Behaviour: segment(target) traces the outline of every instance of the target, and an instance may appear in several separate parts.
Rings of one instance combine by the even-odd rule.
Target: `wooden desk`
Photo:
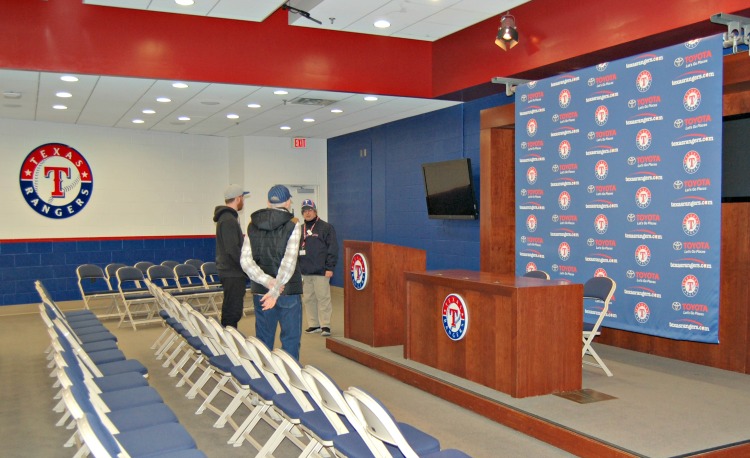
[[[581,389],[582,381],[581,361],[583,310],[583,285],[463,270],[406,272],[407,304],[407,333],[404,357],[517,397],[533,396]],[[468,327],[463,340],[453,341],[447,336],[442,323],[442,303],[450,293],[458,294],[464,299],[468,313]]]

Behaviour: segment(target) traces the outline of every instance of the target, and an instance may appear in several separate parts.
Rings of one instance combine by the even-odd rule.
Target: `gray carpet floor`
[[[506,404],[608,442],[641,456],[664,457],[684,455],[726,444],[750,440],[750,376],[623,350],[606,346],[596,347],[616,376],[608,379],[601,370],[585,366],[583,370],[583,386],[614,397],[610,400],[582,405],[554,395],[517,399],[468,382],[467,388]],[[572,455],[332,353],[325,348],[325,337],[303,334],[301,362],[319,367],[333,377],[341,387],[359,386],[377,396],[391,411],[397,419],[414,425],[438,438],[444,448],[459,448],[474,457],[563,457]],[[0,310],[0,438],[3,457],[71,457],[75,451],[61,447],[73,432],[54,426],[60,415],[51,410],[56,403],[44,353],[49,339],[35,308],[30,306],[7,306]],[[210,457],[254,456],[254,449],[248,444],[236,448],[226,444],[233,431],[229,426],[220,429],[212,428],[216,415],[210,412],[195,415],[201,401],[184,398],[187,388],[178,388],[149,348],[163,329],[159,326],[147,326],[135,331],[129,328],[117,329],[115,322],[107,321],[107,326],[117,334],[121,348],[128,357],[137,359],[149,368],[151,386],[155,387],[195,439],[199,447]],[[343,339],[343,297],[340,289],[334,288],[333,337]],[[373,350],[404,364],[415,364],[401,359],[401,346]],[[251,313],[240,322],[240,331],[253,335],[254,321]],[[277,457],[296,456],[299,451],[285,442],[278,450]],[[81,307],[74,302],[62,304],[65,308]],[[261,436],[271,431],[258,430]],[[433,369],[416,367],[427,372]]]

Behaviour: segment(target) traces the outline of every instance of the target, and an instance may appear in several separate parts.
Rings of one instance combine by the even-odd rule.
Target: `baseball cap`
[[[316,210],[316,205],[313,200],[309,199],[305,199],[302,203],[302,211],[304,211],[308,209]]]
[[[244,196],[250,193],[244,190],[239,185],[235,184],[230,184],[224,192],[224,196],[226,200],[235,198],[239,196]]]
[[[268,193],[268,201],[272,204],[280,204],[285,202],[291,198],[291,194],[289,190],[286,186],[282,185],[276,185],[271,187]]]

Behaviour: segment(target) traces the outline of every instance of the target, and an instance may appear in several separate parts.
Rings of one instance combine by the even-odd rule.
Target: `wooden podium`
[[[405,327],[406,323],[406,295],[404,271],[424,271],[426,267],[426,254],[424,250],[377,242],[345,240],[344,245],[344,333],[345,337],[364,343],[373,347],[403,345],[406,339]],[[359,282],[365,281],[364,286],[357,290],[351,274],[353,264],[362,272],[362,261],[366,264],[365,277],[358,278]],[[353,260],[356,254],[358,259]]]
[[[460,270],[409,272],[405,274],[407,286],[407,339],[404,349],[404,357],[506,393],[514,397],[526,397],[580,389],[582,384],[581,343],[583,316],[583,285],[498,274]],[[449,337],[443,325],[443,302],[449,294],[457,294],[463,299],[468,317],[463,338],[455,341]]]

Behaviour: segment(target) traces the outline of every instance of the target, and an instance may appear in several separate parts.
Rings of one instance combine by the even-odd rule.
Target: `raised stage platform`
[[[332,351],[481,415],[573,454],[585,457],[663,457],[686,456],[727,457],[750,456],[750,376],[597,344],[597,350],[615,375],[609,378],[598,368],[583,366],[583,391],[518,399],[475,383],[403,358],[403,346],[373,347],[342,337],[327,338],[326,347]]]

